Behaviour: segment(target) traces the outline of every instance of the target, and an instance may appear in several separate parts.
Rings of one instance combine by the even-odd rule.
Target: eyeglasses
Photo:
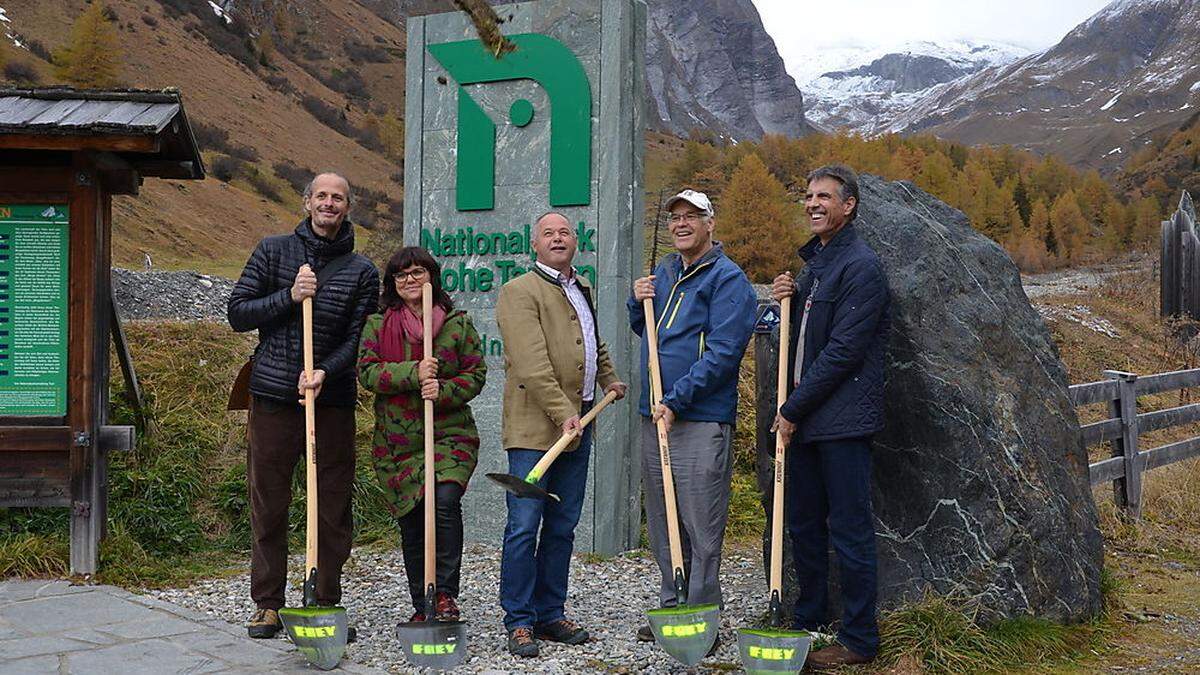
[[[707,215],[699,212],[692,212],[684,214],[671,214],[668,221],[672,224],[676,224],[684,222],[693,223],[699,222]]]
[[[406,278],[410,278],[415,281],[419,281],[429,276],[428,270],[422,267],[405,272],[406,271],[399,271],[395,273],[393,278],[397,282],[403,282]]]

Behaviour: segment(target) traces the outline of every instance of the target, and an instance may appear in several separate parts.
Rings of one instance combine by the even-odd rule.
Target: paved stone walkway
[[[123,675],[177,673],[318,673],[287,640],[250,640],[242,628],[188,609],[111,586],[73,586],[65,581],[33,580],[0,581],[0,671],[3,675],[60,673],[119,673]],[[382,672],[343,660],[339,672],[365,674]]]

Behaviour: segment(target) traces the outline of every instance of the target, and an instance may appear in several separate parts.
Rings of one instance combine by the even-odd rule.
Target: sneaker
[[[273,609],[258,609],[255,613],[250,621],[247,625],[248,634],[250,638],[261,639],[267,639],[274,638],[277,633],[283,628],[282,623],[277,611]]]
[[[409,621],[410,623],[419,622],[426,622],[426,616],[423,611],[418,610],[410,617]]]
[[[438,621],[460,621],[460,611],[453,597],[444,592],[438,592],[436,597],[435,608],[436,609],[435,616]]]
[[[637,630],[636,637],[639,642],[654,642],[655,638],[652,630],[649,625],[644,625]]]
[[[520,627],[511,630],[508,634],[507,645],[507,649],[511,655],[521,657],[535,657],[539,655],[539,648],[530,628]]]
[[[540,639],[572,645],[577,645],[586,642],[590,637],[589,633],[574,622],[565,618],[551,623],[534,626],[534,637]]]

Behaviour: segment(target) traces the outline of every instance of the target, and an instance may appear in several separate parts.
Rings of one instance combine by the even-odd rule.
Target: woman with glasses
[[[415,614],[410,621],[426,621],[423,588],[424,543],[423,518],[423,400],[435,402],[436,542],[436,620],[459,620],[457,603],[463,542],[461,499],[477,463],[479,436],[469,403],[484,387],[486,370],[480,338],[466,312],[454,309],[450,296],[442,288],[440,266],[424,248],[413,246],[399,249],[386,264],[378,312],[368,318],[359,346],[358,377],[363,387],[375,394],[375,425],[372,454],[375,471],[399,525],[403,555]],[[423,354],[422,286],[428,281],[433,286],[433,354]]]

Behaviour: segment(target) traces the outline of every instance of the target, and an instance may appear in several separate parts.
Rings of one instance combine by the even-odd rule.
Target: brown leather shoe
[[[843,666],[865,664],[874,661],[873,657],[863,656],[835,642],[831,645],[818,650],[808,655],[804,669],[816,672],[826,672],[835,670]]]

